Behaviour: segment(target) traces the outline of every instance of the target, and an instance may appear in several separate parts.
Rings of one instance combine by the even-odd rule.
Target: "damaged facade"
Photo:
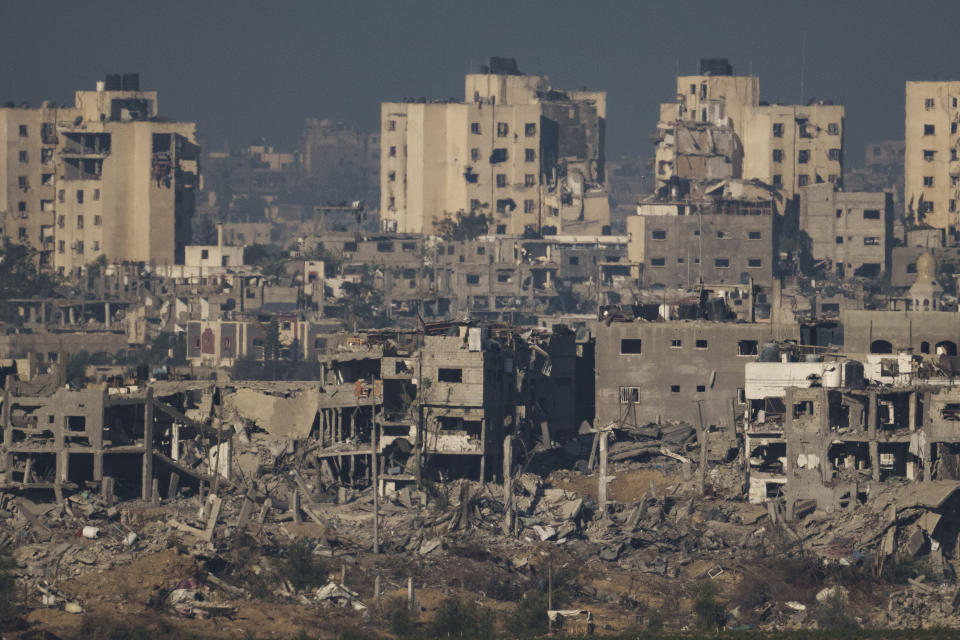
[[[604,163],[605,149],[606,93],[593,91],[561,91],[551,87],[546,77],[520,74],[513,59],[493,58],[483,73],[466,75],[464,102],[416,100],[381,105],[381,216],[387,230],[432,234],[436,222],[457,213],[482,213],[492,218],[490,234],[519,235],[526,233],[600,235],[610,222]]]
[[[768,104],[759,100],[759,78],[733,75],[733,69],[726,59],[703,59],[700,64],[700,76],[678,76],[675,100],[661,105],[658,127],[655,167],[657,186],[662,186],[673,176],[704,179],[741,178],[747,180],[760,180],[780,190],[786,200],[799,196],[801,186],[825,182],[843,185],[843,141],[844,107],[827,102],[793,105]]]
[[[2,234],[13,241],[29,244],[39,251],[41,263],[65,276],[80,273],[101,255],[112,261],[152,262],[158,264],[182,263],[184,248],[189,241],[196,189],[199,185],[199,153],[194,124],[158,119],[157,92],[140,90],[138,74],[110,74],[92,91],[76,91],[75,106],[58,108],[46,103],[39,109],[7,107],[0,110],[4,123],[0,144],[7,159],[0,174],[0,210]]]

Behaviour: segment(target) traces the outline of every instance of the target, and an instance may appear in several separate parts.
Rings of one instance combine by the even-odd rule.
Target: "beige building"
[[[957,206],[960,190],[960,135],[957,130],[960,119],[960,81],[906,82],[905,124],[905,202],[908,210],[920,215],[926,224],[953,232],[958,228]]]
[[[382,104],[381,157],[381,216],[388,231],[433,233],[435,221],[458,212],[480,211],[492,217],[491,234],[521,234],[528,230],[546,233],[600,234],[610,221],[604,170],[606,92],[561,92],[550,87],[547,77],[519,74],[514,60],[493,58],[486,72],[466,76],[465,101],[403,102]]]
[[[183,248],[190,238],[190,221],[194,206],[194,193],[200,175],[194,123],[166,122],[158,117],[156,92],[140,91],[137,74],[110,75],[92,91],[77,91],[73,109],[0,109],[7,125],[0,130],[0,146],[7,150],[0,172],[4,196],[4,234],[17,240],[29,242],[42,252],[42,260],[64,274],[72,274],[104,254],[108,260],[172,264],[183,259]]]
[[[799,189],[809,184],[828,183],[842,185],[844,106],[825,103],[805,105],[762,104],[759,99],[759,78],[734,76],[732,68],[725,60],[701,60],[701,76],[678,76],[676,100],[662,105],[657,139],[656,166],[657,184],[662,186],[673,175],[690,178],[714,179],[728,177],[761,180],[777,187],[789,198],[799,195]],[[698,123],[699,137],[707,137],[708,146],[684,144],[694,122]],[[697,157],[698,165],[690,165],[690,155]],[[729,142],[731,130],[740,141]],[[694,175],[701,165],[702,174]]]
[[[55,151],[57,143],[56,122],[60,120],[73,120],[76,116],[75,108],[59,108],[50,103],[45,103],[41,108],[17,107],[0,108],[0,235],[14,242],[31,244],[40,251],[42,264],[52,265],[54,210],[56,191]]]

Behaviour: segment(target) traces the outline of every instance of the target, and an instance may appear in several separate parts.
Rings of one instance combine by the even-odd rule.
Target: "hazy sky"
[[[806,33],[805,98],[830,99],[847,106],[847,166],[861,165],[865,143],[887,139],[903,139],[904,81],[960,78],[957,31],[960,20],[960,2],[780,2],[580,2],[515,0],[511,2],[371,2],[356,0],[341,2],[87,1],[55,2],[7,0],[0,4],[0,100],[71,102],[74,89],[89,88],[107,72],[140,71],[142,88],[159,90],[161,115],[197,121],[203,145],[216,148],[226,139],[240,145],[262,136],[277,147],[291,147],[297,142],[304,117],[327,117],[369,130],[378,128],[379,102],[407,97],[463,97],[463,75],[493,55],[517,57],[522,72],[547,74],[555,87],[600,89],[608,92],[608,158],[629,153],[651,156],[649,137],[657,118],[658,104],[672,96],[677,72],[695,74],[699,57],[729,57],[737,73],[759,75],[762,101],[799,102],[803,40]]]

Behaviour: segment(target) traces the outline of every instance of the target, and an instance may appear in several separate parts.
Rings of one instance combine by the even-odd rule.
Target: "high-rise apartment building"
[[[709,179],[730,177],[761,180],[778,188],[788,199],[797,196],[801,187],[819,183],[842,185],[844,107],[826,102],[806,105],[762,104],[759,99],[759,78],[734,76],[732,68],[725,59],[701,60],[700,76],[678,76],[676,100],[661,106],[655,167],[657,184],[662,186],[673,176]],[[709,145],[687,143],[698,138],[710,140]],[[689,133],[693,122],[700,132],[691,137]],[[740,143],[728,143],[732,133]]]
[[[551,87],[546,76],[521,75],[514,60],[492,58],[488,69],[466,77],[464,101],[413,101],[382,104],[381,132],[381,217],[386,228],[404,232],[433,233],[435,221],[460,212],[480,211],[491,217],[490,233],[517,235],[529,232],[599,235],[609,224],[609,208],[604,171],[606,92],[560,91]]]
[[[916,219],[932,226],[954,232],[959,228],[957,203],[960,198],[960,135],[957,128],[960,117],[960,81],[906,82],[905,123],[905,203],[908,210],[913,212]]]
[[[0,213],[4,235],[12,240],[31,244],[41,252],[41,262],[65,274],[75,273],[104,254],[108,260],[170,264],[183,259],[183,247],[189,242],[195,191],[200,174],[194,123],[170,122],[158,117],[156,91],[140,91],[138,74],[109,75],[92,91],[76,91],[74,107],[57,109],[48,104],[38,109],[9,107],[0,109],[0,158]]]

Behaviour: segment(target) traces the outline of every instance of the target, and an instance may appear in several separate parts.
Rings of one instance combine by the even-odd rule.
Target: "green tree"
[[[428,626],[428,635],[435,638],[452,637],[485,639],[493,636],[491,616],[473,602],[454,597],[444,599],[440,604],[433,620]]]
[[[286,275],[285,265],[287,260],[283,252],[269,246],[261,244],[254,244],[244,248],[244,261],[246,265],[257,267],[266,275],[281,278]]]
[[[487,205],[481,205],[466,213],[462,210],[457,211],[452,217],[449,213],[445,213],[443,218],[434,221],[433,224],[436,234],[446,241],[464,241],[474,239],[487,233],[492,218],[480,210]]]
[[[59,283],[54,277],[40,269],[38,252],[30,246],[12,243],[6,238],[0,248],[0,300],[15,298],[40,297],[49,297],[53,295],[55,286]]]
[[[265,329],[264,350],[264,361],[274,361],[279,358],[281,347],[279,322],[276,316],[273,316]]]

